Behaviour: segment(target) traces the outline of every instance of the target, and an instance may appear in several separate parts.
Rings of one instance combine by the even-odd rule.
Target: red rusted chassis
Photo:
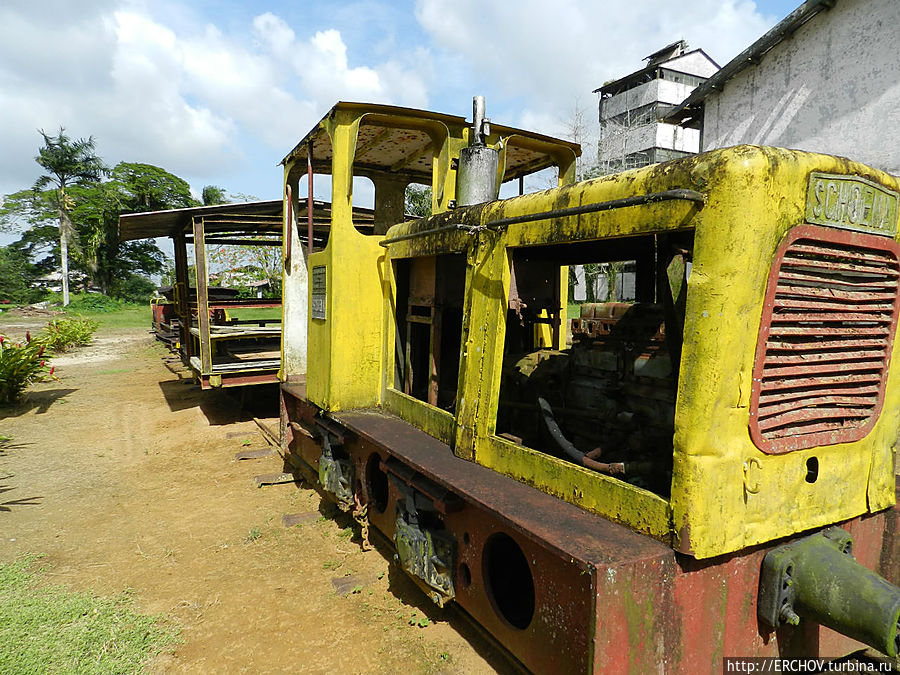
[[[395,532],[395,505],[402,497],[394,483],[385,479],[382,468],[398,461],[426,480],[439,495],[435,503],[444,529],[456,542],[454,582],[457,603],[528,669],[540,673],[721,673],[724,656],[839,656],[864,646],[816,624],[770,632],[757,622],[756,607],[761,560],[771,545],[701,562],[676,553],[668,546],[476,464],[455,457],[447,446],[401,420],[373,410],[332,414],[326,424],[341,436],[341,446],[354,464],[354,493],[368,508],[369,522],[391,540]],[[896,583],[899,548],[893,537],[898,518],[894,510],[845,523],[853,537],[856,558]],[[303,386],[282,385],[282,434],[289,458],[307,469],[317,470],[321,446],[306,430],[314,428],[319,409],[305,400]]]
[[[237,387],[261,384],[275,384],[279,382],[278,373],[278,368],[272,368],[249,373],[243,372],[223,373],[213,375],[221,378],[221,385],[213,386],[210,381],[211,376],[207,375],[198,375],[202,389],[207,389]]]

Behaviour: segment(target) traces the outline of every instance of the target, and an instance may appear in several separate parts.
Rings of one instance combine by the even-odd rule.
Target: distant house
[[[34,288],[38,288],[53,292],[61,292],[62,288],[62,274],[60,270],[56,270],[35,279],[30,285]],[[71,290],[76,291],[83,291],[90,287],[90,282],[89,277],[85,274],[77,271],[69,270],[69,281]]]
[[[600,134],[598,153],[599,163],[603,174],[677,158],[698,152],[700,147],[700,134],[697,128],[686,128],[676,123],[660,121],[690,95],[693,90],[717,72],[720,67],[701,49],[690,50],[685,40],[679,40],[646,57],[647,65],[643,68],[617,80],[608,83],[593,92],[600,94],[599,109]]]
[[[900,64],[896,53],[900,38],[900,3],[896,0],[808,0],[700,86],[669,116],[668,121],[703,129],[701,147],[705,150],[745,143],[771,145],[847,156],[894,174],[900,174]]]

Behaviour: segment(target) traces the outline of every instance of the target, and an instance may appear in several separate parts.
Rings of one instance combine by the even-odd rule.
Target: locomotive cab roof
[[[431,184],[434,151],[439,151],[442,139],[450,136],[467,140],[471,123],[460,116],[396,106],[351,102],[338,102],[303,138],[280,163],[286,165],[306,158],[311,143],[313,170],[317,173],[330,173],[334,151],[328,126],[341,115],[361,123],[356,141],[354,171],[357,175],[390,174],[407,179],[411,182]],[[505,152],[504,180],[512,180],[556,165],[567,166],[581,153],[580,144],[517,128],[492,124],[489,143],[500,145]]]

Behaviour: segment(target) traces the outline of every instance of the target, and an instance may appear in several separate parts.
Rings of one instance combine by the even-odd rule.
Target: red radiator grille
[[[900,247],[893,240],[879,236],[806,225],[793,229],[777,251],[768,285],[753,376],[750,431],[754,443],[764,452],[775,453],[857,440],[868,434],[880,411],[897,318]]]

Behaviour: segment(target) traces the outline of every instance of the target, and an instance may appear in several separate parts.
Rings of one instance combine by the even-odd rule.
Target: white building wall
[[[688,129],[680,127],[676,125],[665,123],[661,123],[656,126],[656,139],[655,146],[685,152],[695,153],[699,152],[700,144],[700,131],[696,129]]]
[[[682,128],[676,125],[655,122],[636,126],[606,124],[599,145],[600,157],[608,159],[620,159],[629,154],[657,147],[692,153],[698,153],[700,145],[700,130]]]
[[[657,101],[667,104],[676,105],[680,103],[690,94],[694,87],[690,85],[666,80],[657,79],[640,85],[634,88],[604,100],[602,104],[602,117],[606,119]]]
[[[745,143],[771,145],[847,156],[894,174],[900,174],[900,59],[897,52],[900,41],[900,2],[896,0],[839,0],[833,8],[820,13],[766,54],[759,65],[748,67],[727,82],[723,90],[706,96],[703,135],[703,150]]]
[[[703,53],[696,51],[692,53],[688,53],[670,60],[661,66],[663,67],[707,78],[711,77],[718,69]]]

